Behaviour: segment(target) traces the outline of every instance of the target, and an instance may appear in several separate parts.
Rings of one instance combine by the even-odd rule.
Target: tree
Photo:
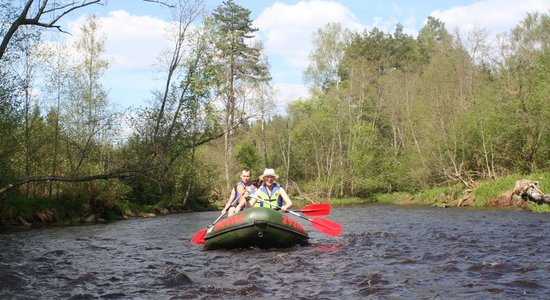
[[[216,88],[223,104],[224,123],[223,124],[225,132],[224,138],[226,186],[230,188],[230,175],[232,168],[231,160],[233,144],[232,137],[234,128],[245,118],[246,112],[238,108],[246,107],[247,93],[252,84],[259,81],[266,81],[270,80],[267,68],[260,60],[261,52],[259,48],[247,45],[247,41],[252,38],[257,29],[252,27],[252,20],[250,20],[250,11],[236,4],[232,0],[228,0],[216,8],[212,16],[216,52],[213,58],[217,66],[220,77]]]
[[[85,0],[80,2],[70,1],[61,1],[63,2],[44,0],[40,1],[32,0],[27,0],[20,9],[15,9],[13,5],[8,4],[2,4],[4,9],[5,7],[7,12],[8,10],[11,21],[6,30],[2,30],[3,36],[0,46],[0,61],[1,61],[7,49],[10,42],[17,32],[22,26],[35,26],[47,28],[55,28],[62,31],[61,27],[57,24],[61,18],[73,11],[90,5],[100,4],[102,0]]]
[[[160,104],[153,135],[153,139],[157,140],[160,133],[159,131],[164,118],[166,114],[165,110],[170,103],[169,99],[172,86],[177,79],[178,72],[182,67],[186,51],[185,44],[188,38],[190,26],[194,21],[202,12],[202,8],[199,1],[195,1],[179,0],[178,4],[173,10],[173,14],[175,19],[176,29],[174,33],[174,49],[169,50],[170,52],[167,58],[167,66],[164,90],[159,92],[158,100]],[[174,120],[178,118],[178,113],[176,112],[172,122],[164,125],[168,126],[166,134],[170,137],[174,129],[175,124]],[[181,110],[183,103],[180,101],[177,105],[176,111]],[[185,93],[185,88],[189,86],[189,81],[183,85],[184,88],[183,93]],[[195,70],[190,68],[189,73],[192,75]]]
[[[151,203],[162,197],[172,197],[179,200],[182,206],[187,205],[189,199],[198,202],[205,200],[209,194],[204,188],[206,181],[196,180],[206,168],[198,166],[199,157],[197,153],[199,146],[222,136],[211,95],[215,71],[209,54],[213,52],[212,33],[207,22],[198,27],[191,26],[203,12],[202,1],[188,0],[180,0],[173,7],[174,26],[169,27],[169,34],[172,38],[170,48],[166,50],[161,60],[162,73],[165,78],[163,89],[154,92],[153,105],[141,110],[134,126],[135,132],[127,149],[138,154],[132,164],[137,168],[149,169],[146,177],[134,179],[130,184],[134,187],[136,198],[144,202]]]
[[[71,91],[69,102],[63,115],[65,120],[65,127],[69,136],[75,144],[67,145],[67,151],[71,165],[71,176],[78,176],[86,158],[96,157],[97,147],[105,142],[107,138],[113,136],[109,131],[113,123],[114,116],[109,110],[109,104],[107,92],[101,84],[100,79],[109,66],[109,62],[103,58],[105,37],[100,35],[99,31],[100,25],[95,15],[91,15],[81,29],[82,34],[75,44],[79,61],[74,70],[73,79],[74,85]],[[100,173],[101,170],[94,170]]]
[[[509,37],[502,46],[502,62],[499,66],[500,100],[502,106],[506,107],[506,120],[512,125],[506,130],[500,132],[501,140],[508,141],[507,149],[508,155],[512,158],[509,162],[514,168],[526,173],[531,172],[548,163],[539,163],[539,158],[543,161],[548,160],[547,149],[547,143],[550,133],[546,124],[550,114],[548,107],[548,97],[550,86],[548,82],[550,55],[550,45],[548,41],[550,34],[550,15],[536,13],[527,15],[520,25],[513,29]]]
[[[341,28],[341,24],[329,23],[317,31],[313,39],[314,50],[310,53],[309,60],[309,65],[304,74],[304,79],[313,83],[312,90],[325,91],[328,99],[333,99],[333,110],[334,119],[331,143],[335,146],[331,153],[334,166],[332,173],[338,178],[338,194],[343,196],[344,182],[344,175],[346,173],[346,160],[349,156],[349,147],[351,128],[350,122],[348,114],[350,107],[345,105],[351,102],[343,103],[341,102],[340,84],[341,80],[339,72],[345,53],[345,48],[349,43],[348,39],[349,33]]]
[[[69,54],[64,51],[68,46],[64,43],[59,43],[53,45],[47,49],[49,59],[47,61],[45,68],[46,77],[52,78],[46,82],[45,90],[50,98],[50,110],[47,117],[48,126],[51,128],[50,133],[48,136],[49,143],[52,148],[48,156],[51,157],[51,162],[48,167],[50,176],[57,176],[61,169],[60,162],[63,157],[61,153],[61,141],[63,136],[61,118],[62,104],[66,98],[70,95],[72,71],[69,61]],[[48,197],[51,198],[54,191],[54,182],[50,181],[49,186]]]
[[[450,37],[444,23],[436,18],[429,16],[427,20],[426,25],[421,29],[417,38],[417,41],[420,47],[420,52],[425,63],[430,61],[431,56],[437,51],[438,45],[448,43]]]
[[[24,161],[24,174],[27,178],[34,171],[31,164],[38,163],[35,159],[40,157],[36,155],[38,149],[43,146],[41,143],[37,144],[33,143],[36,133],[35,129],[41,122],[40,114],[38,109],[40,105],[36,93],[32,92],[37,88],[37,77],[40,55],[37,45],[39,42],[39,36],[36,31],[31,28],[27,30],[22,30],[23,42],[20,44],[22,56],[20,60],[21,64],[19,69],[21,73],[17,77],[22,79],[23,118],[23,125],[21,137],[19,138],[22,142]],[[27,184],[26,194],[28,198],[29,195],[29,186]]]
[[[314,49],[309,55],[309,64],[307,68],[304,72],[304,78],[306,82],[311,82],[314,88],[322,90],[326,90],[333,85],[338,86],[340,82],[338,71],[344,56],[344,50],[348,43],[348,38],[349,33],[343,29],[339,23],[330,23],[318,29],[314,35],[313,44]]]
[[[0,29],[2,39],[0,43],[0,61],[2,60],[8,48],[10,43],[22,26],[34,26],[49,29],[56,29],[61,32],[65,32],[58,23],[64,17],[74,11],[92,5],[105,5],[107,0],[85,0],[79,1],[67,0],[63,1],[51,0],[24,0],[21,6],[17,6],[12,3],[3,2],[0,6],[0,13],[4,13],[5,24]],[[158,3],[162,5],[171,6],[164,1],[156,0],[142,0],[146,2]]]

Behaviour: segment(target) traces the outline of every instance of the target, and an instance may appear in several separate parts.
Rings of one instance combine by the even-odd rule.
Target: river
[[[208,251],[190,242],[192,236],[215,219],[220,212],[187,213],[162,216],[151,219],[133,219],[105,224],[43,229],[0,234],[0,299],[7,299],[326,299],[516,299],[550,299],[550,215],[517,210],[437,208],[417,206],[368,205],[364,206],[335,208],[329,218],[343,225],[342,235],[335,239],[316,231],[304,219],[297,219],[310,231],[311,241],[310,246],[297,246],[289,249]]]

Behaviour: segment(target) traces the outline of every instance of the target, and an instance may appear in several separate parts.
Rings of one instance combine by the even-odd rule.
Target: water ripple
[[[240,249],[228,251],[207,251],[189,242],[189,238],[217,217],[218,212],[195,213],[165,216],[149,220],[136,219],[101,225],[36,230],[0,235],[0,298],[5,299],[285,299],[495,299],[524,298],[545,300],[550,293],[550,231],[546,215],[525,213],[521,211],[438,209],[426,207],[407,207],[375,205],[357,208],[333,208],[330,218],[344,225],[342,235],[335,239],[316,231],[308,222],[302,222],[311,234],[311,244],[287,249]]]

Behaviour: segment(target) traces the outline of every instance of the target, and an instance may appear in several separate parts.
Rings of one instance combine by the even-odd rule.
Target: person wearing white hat
[[[281,186],[281,185],[275,182],[278,177],[274,169],[266,168],[263,173],[259,178],[264,183],[255,191],[254,197],[250,203],[251,206],[260,207],[270,207],[274,209],[279,209],[284,212],[291,208],[293,204],[285,190]],[[255,198],[261,199],[261,201]]]

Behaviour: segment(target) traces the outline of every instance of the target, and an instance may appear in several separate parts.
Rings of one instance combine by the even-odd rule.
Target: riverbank
[[[82,204],[82,199],[78,199],[73,202],[67,201],[56,201],[49,199],[30,199],[26,201],[21,201],[21,199],[11,199],[10,205],[5,205],[9,208],[3,211],[0,217],[0,232],[4,232],[49,227],[74,226],[101,223],[106,223],[114,221],[138,218],[154,218],[159,215],[163,215],[187,212],[195,212],[215,209],[212,207],[201,207],[197,206],[189,207],[183,207],[178,201],[168,201],[162,202],[156,205],[140,205],[126,201],[120,201],[108,207],[93,208],[86,204]]]
[[[540,189],[544,192],[550,191],[550,172],[540,174],[522,175],[516,174],[497,179],[471,182],[469,188],[462,184],[452,184],[441,186],[415,193],[386,193],[374,194],[366,198],[337,198],[321,200],[320,202],[328,202],[334,206],[345,206],[378,203],[402,205],[428,205],[438,207],[496,207],[507,208],[514,207],[529,210],[533,212],[550,212],[550,204],[538,204],[512,195],[516,181],[523,179],[537,181],[540,185]],[[86,213],[74,211],[71,215],[67,213],[59,214],[68,211],[67,207],[44,207],[44,201],[37,204],[28,203],[23,209],[11,211],[4,215],[0,227],[0,231],[15,228],[38,228],[46,226],[54,226],[77,225],[93,223],[100,223],[137,217],[148,218],[153,218],[157,215],[196,211],[212,210],[216,207],[202,207],[184,208],[175,203],[166,202],[161,205],[152,206],[146,205],[139,206],[130,204],[126,202],[120,202],[124,205],[114,206],[101,212],[95,212],[91,210]],[[295,206],[300,207],[310,203],[304,200],[294,199]]]
[[[415,193],[400,192],[392,193],[380,193],[371,195],[367,198],[360,198],[350,197],[329,199],[320,202],[328,202],[334,206],[347,206],[378,203],[400,205],[426,205],[443,208],[448,207],[466,207],[481,208],[485,207],[526,209],[535,212],[550,212],[550,205],[546,204],[538,204],[523,198],[518,195],[513,195],[514,189],[517,181],[523,179],[533,181],[537,181],[540,185],[541,190],[550,192],[550,173],[545,173],[541,174],[523,175],[516,174],[492,180],[486,180],[475,182],[470,182],[468,188],[463,184],[455,183],[437,187]],[[310,203],[304,200],[298,200],[294,203],[300,206]]]
[[[430,189],[415,194],[407,193],[376,194],[371,197],[371,202],[398,204],[405,204],[409,205],[413,204],[428,205],[439,207],[475,207],[480,208],[485,207],[518,208],[527,209],[533,212],[550,212],[550,205],[546,204],[539,204],[524,197],[514,194],[514,190],[517,181],[524,179],[538,183],[542,191],[546,193],[550,192],[550,173],[543,173],[539,174],[524,175],[516,174],[492,180],[486,180],[475,182],[470,182],[468,188],[463,184],[451,184]]]

